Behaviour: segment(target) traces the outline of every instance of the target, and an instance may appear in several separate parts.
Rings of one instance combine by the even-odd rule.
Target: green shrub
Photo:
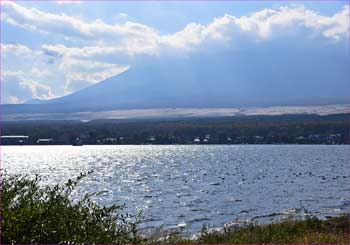
[[[64,185],[46,186],[42,187],[40,184],[40,177],[30,178],[27,176],[4,176],[1,183],[2,189],[1,211],[3,218],[1,237],[3,243],[15,243],[19,244],[34,243],[56,244],[61,243],[98,243],[102,244],[109,243],[123,244],[128,243],[135,243],[139,242],[139,237],[137,233],[137,228],[140,221],[140,215],[134,216],[124,213],[122,206],[114,205],[108,207],[104,206],[100,206],[93,202],[91,198],[101,194],[101,192],[97,192],[86,194],[79,200],[73,202],[71,196],[72,192],[80,181],[87,174],[82,174],[75,180],[69,180]]]

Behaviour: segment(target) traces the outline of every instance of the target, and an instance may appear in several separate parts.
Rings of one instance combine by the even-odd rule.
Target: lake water
[[[102,190],[108,191],[96,200],[102,204],[125,203],[128,211],[133,212],[139,209],[143,210],[145,219],[142,227],[147,228],[163,226],[167,228],[186,225],[188,231],[198,231],[206,224],[219,227],[230,221],[252,219],[264,216],[290,213],[295,208],[304,208],[320,216],[331,215],[339,213],[350,212],[350,146],[308,145],[217,145],[155,146],[142,146],[1,146],[1,164],[7,173],[40,174],[46,183],[64,182],[69,178],[75,178],[80,172],[94,170],[80,185],[79,192]]]

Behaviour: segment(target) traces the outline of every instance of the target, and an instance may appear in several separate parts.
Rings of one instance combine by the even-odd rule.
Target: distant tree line
[[[208,118],[130,120],[96,120],[87,122],[75,121],[36,121],[2,122],[2,135],[22,135],[29,136],[27,144],[73,144],[77,139],[84,144],[349,144],[349,130],[350,114],[338,114],[325,116],[313,115],[289,115],[267,116],[239,116]],[[2,144],[12,144],[7,142],[2,139]],[[48,142],[39,139],[53,139]]]

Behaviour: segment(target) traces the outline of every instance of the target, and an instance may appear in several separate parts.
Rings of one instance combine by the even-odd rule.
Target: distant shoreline
[[[284,144],[280,143],[282,144],[90,144],[78,145],[81,146],[250,146],[301,146],[341,146],[350,145],[349,143],[341,144],[287,144],[289,143]],[[75,146],[71,144],[50,144],[52,145],[44,144],[30,144],[24,145],[8,144],[6,145],[1,145],[1,147],[10,146],[16,146],[20,147],[31,146],[50,146],[54,147],[61,146]]]
[[[2,132],[1,141],[2,145],[243,145],[248,144],[269,145],[274,144],[279,145],[283,144],[304,145],[308,144],[323,145],[339,145],[350,144],[350,114],[343,114],[322,115],[308,114],[270,115],[249,115],[222,117],[183,118],[171,119],[116,120],[112,119],[96,120],[85,122],[68,120],[12,121],[6,121],[2,123]]]

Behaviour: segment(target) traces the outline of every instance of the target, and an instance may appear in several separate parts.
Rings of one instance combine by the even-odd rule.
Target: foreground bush
[[[2,181],[2,199],[1,204],[3,219],[1,237],[3,243],[15,243],[19,244],[34,243],[50,244],[67,243],[114,243],[121,244],[139,242],[137,232],[137,225],[139,222],[139,218],[122,213],[122,207],[115,205],[107,207],[95,204],[90,198],[101,193],[95,193],[87,194],[78,201],[73,202],[70,197],[74,189],[78,183],[85,175],[81,175],[74,181],[70,180],[64,185],[47,186],[43,187],[39,186],[40,180],[39,176],[31,179],[26,176],[5,176]]]

